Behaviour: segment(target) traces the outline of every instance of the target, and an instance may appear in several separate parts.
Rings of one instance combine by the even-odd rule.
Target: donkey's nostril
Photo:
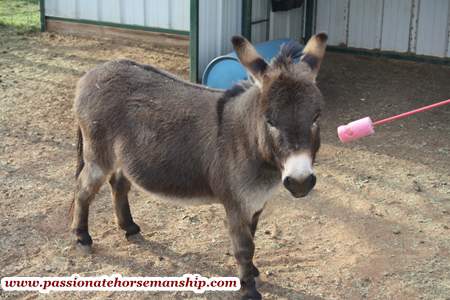
[[[316,176],[312,174],[312,175],[309,176],[307,180],[308,180],[309,187],[310,189],[314,188],[314,187],[316,183]]]
[[[283,184],[286,189],[289,190],[294,197],[303,197],[307,195],[314,187],[316,183],[316,176],[312,174],[299,181],[293,177],[288,176],[283,179]]]
[[[288,190],[291,185],[292,185],[293,181],[291,177],[287,176],[283,181],[283,184]]]

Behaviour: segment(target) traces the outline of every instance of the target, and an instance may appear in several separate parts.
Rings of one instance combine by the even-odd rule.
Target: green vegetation
[[[0,0],[0,27],[4,26],[8,27],[12,27],[21,32],[26,32],[35,31],[39,30],[40,24],[39,0]]]

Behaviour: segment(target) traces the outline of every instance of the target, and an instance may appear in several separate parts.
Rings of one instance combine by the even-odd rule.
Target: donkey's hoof
[[[127,239],[131,236],[135,235],[139,233],[140,233],[141,229],[140,228],[137,224],[133,223],[131,224],[125,228],[123,229],[127,232],[126,233],[125,235]]]
[[[78,242],[77,241],[76,247],[77,251],[81,254],[84,255],[92,254],[92,246],[90,245],[84,245]]]
[[[77,244],[79,244],[85,246],[91,246],[93,242],[92,239],[87,230],[77,229],[75,229],[74,232],[77,238]]]
[[[260,300],[262,299],[262,295],[255,289],[250,289],[252,290],[246,290],[242,296],[241,295],[241,300]]]
[[[252,273],[252,274],[255,278],[260,276],[260,272],[257,267],[253,265],[251,273]]]
[[[128,242],[133,243],[139,244],[140,243],[144,241],[145,239],[142,235],[141,233],[137,233],[129,236],[126,236]]]

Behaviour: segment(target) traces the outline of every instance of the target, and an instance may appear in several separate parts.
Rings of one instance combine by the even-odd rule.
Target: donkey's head
[[[232,42],[235,50],[241,62],[249,72],[260,91],[257,106],[261,139],[264,145],[260,146],[263,157],[272,162],[279,168],[284,185],[294,197],[305,197],[315,185],[316,181],[312,166],[317,152],[320,146],[319,118],[321,110],[322,95],[316,85],[315,80],[325,52],[327,36],[325,33],[319,33],[310,39],[304,49],[299,63],[294,63],[295,56],[300,53],[301,49],[297,43],[290,43],[284,46],[277,57],[269,64],[261,57],[250,43],[242,37],[233,37]]]

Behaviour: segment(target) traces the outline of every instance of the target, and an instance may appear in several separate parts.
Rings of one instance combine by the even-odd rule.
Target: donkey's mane
[[[280,52],[272,61],[273,65],[278,66],[286,66],[291,63],[296,59],[300,58],[300,57],[303,53],[303,46],[299,43],[296,41],[289,41],[281,46]]]
[[[219,99],[217,103],[216,111],[217,111],[218,122],[219,128],[221,127],[225,105],[235,98],[236,97],[242,94],[254,85],[251,81],[247,80],[244,80],[239,82],[224,92],[224,93]],[[220,130],[219,133],[220,135]]]
[[[171,74],[171,73],[162,70],[151,65],[139,64],[133,61],[127,60],[121,60],[121,62],[137,66],[145,70],[154,72],[162,75],[173,80],[175,80],[185,85],[196,88],[210,91],[215,92],[223,93],[218,100],[217,105],[217,112],[219,128],[223,120],[223,113],[225,106],[229,101],[243,93],[255,84],[249,80],[244,80],[239,82],[233,86],[229,89],[224,91],[223,90],[210,88],[205,86],[189,82]]]
[[[254,85],[254,83],[249,80],[242,80],[234,85],[223,93],[225,94],[220,98],[225,98],[229,99],[237,96],[243,93]]]

